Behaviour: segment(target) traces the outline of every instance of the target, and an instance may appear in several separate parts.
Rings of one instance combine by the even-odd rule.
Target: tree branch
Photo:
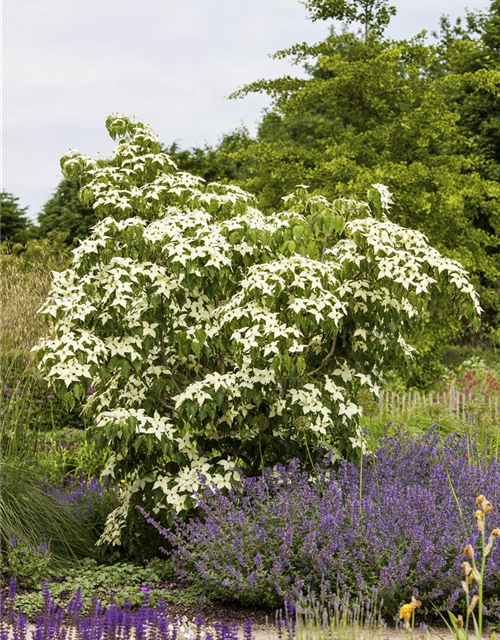
[[[317,373],[323,369],[329,361],[333,355],[336,347],[337,340],[338,334],[336,334],[333,339],[331,347],[328,353],[323,359],[319,367],[318,367],[309,374],[311,376]]]
[[[135,374],[142,383],[146,388],[149,393],[164,407],[172,411],[176,410],[174,406],[167,403],[159,396],[155,393],[151,387],[144,378],[137,370],[134,364],[129,358],[124,358],[131,366]]]

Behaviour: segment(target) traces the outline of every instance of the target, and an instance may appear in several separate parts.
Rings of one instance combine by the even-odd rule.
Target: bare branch
[[[172,411],[176,410],[174,406],[167,403],[161,397],[156,394],[148,383],[145,379],[137,370],[133,362],[129,359],[125,358],[132,368],[135,374],[142,383],[146,388],[149,393],[164,407]]]
[[[334,353],[336,346],[338,334],[336,334],[333,339],[331,347],[328,353],[323,359],[319,367],[318,367],[309,374],[311,376],[317,373],[323,369],[328,363],[332,357]]]

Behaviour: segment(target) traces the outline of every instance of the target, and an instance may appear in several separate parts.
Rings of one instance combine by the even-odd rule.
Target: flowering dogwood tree
[[[388,362],[409,355],[412,349],[404,338],[432,295],[453,296],[459,313],[473,317],[480,311],[477,297],[462,267],[429,246],[424,234],[394,225],[387,216],[392,196],[383,185],[374,185],[367,202],[344,199],[329,202],[321,196],[311,196],[303,185],[284,199],[285,211],[267,216],[257,209],[253,196],[237,187],[211,183],[179,171],[148,127],[116,113],[107,119],[108,132],[119,143],[110,159],[92,159],[74,151],[60,161],[66,177],[82,180],[81,200],[94,208],[98,221],[91,235],[75,249],[72,267],[54,275],[53,286],[42,310],[50,320],[54,332],[39,344],[40,364],[50,382],[65,390],[93,416],[96,438],[109,444],[115,452],[107,472],[128,482],[121,506],[109,517],[102,541],[117,543],[130,506],[147,494],[158,505],[181,510],[190,508],[201,472],[218,486],[228,488],[237,476],[235,467],[250,468],[282,444],[312,439],[343,451],[359,443],[357,431],[362,410],[356,399],[361,389],[376,395]],[[88,386],[96,390],[85,399]]]

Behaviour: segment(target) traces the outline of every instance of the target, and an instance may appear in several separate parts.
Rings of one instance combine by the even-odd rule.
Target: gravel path
[[[352,635],[347,634],[345,640],[410,640],[410,633],[397,629],[384,629],[371,638],[352,634]],[[446,628],[436,628],[434,632],[429,631],[427,636],[424,631],[416,630],[413,636],[413,640],[455,640]],[[254,629],[254,640],[277,640],[278,637],[276,631],[272,628],[259,626]],[[308,640],[305,636],[299,640]],[[317,638],[313,637],[309,640],[318,640]]]
[[[361,636],[347,633],[346,636],[342,636],[342,640],[410,640],[409,632],[405,633],[397,629],[386,629],[372,637],[368,636]],[[414,632],[413,640],[455,640],[445,627],[444,629],[439,628],[434,632],[428,632],[428,635],[419,630]],[[254,628],[254,640],[278,640],[278,635],[274,627],[258,626]],[[29,640],[33,639],[34,625],[29,624],[27,636]],[[316,635],[309,638],[303,637],[298,640],[319,640]]]

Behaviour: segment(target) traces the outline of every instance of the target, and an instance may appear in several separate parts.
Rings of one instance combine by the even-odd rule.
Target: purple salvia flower
[[[12,607],[16,596],[17,588],[17,584],[18,584],[16,575],[13,575],[9,583],[8,598],[9,602],[9,606]]]
[[[243,640],[253,640],[253,620],[254,619],[250,618],[244,621],[243,630]]]

